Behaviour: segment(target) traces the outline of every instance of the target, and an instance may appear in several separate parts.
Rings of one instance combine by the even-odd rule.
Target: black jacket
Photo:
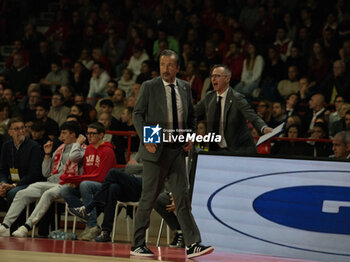
[[[43,154],[40,148],[39,144],[32,140],[26,138],[24,142],[20,146],[18,150],[16,148],[14,144],[12,139],[4,143],[2,147],[0,161],[0,182],[12,183],[16,182],[18,186],[19,185],[28,185],[35,182],[43,180],[41,169],[43,158]],[[20,181],[12,181],[10,172],[10,168],[17,168],[19,172]]]
[[[338,95],[342,96],[348,103],[350,100],[350,77],[345,73],[340,76],[335,78],[333,74],[329,74],[325,80],[322,83],[320,87],[321,91],[324,95],[327,102],[329,103],[332,95],[334,85],[336,89],[338,94]]]

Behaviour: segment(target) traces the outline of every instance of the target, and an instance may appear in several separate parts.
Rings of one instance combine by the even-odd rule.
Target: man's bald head
[[[309,102],[309,108],[316,112],[317,112],[323,108],[325,104],[325,98],[323,94],[317,93],[312,96]]]

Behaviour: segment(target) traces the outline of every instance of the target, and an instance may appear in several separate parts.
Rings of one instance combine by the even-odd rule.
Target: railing
[[[331,143],[332,143],[332,139],[322,139],[302,138],[296,138],[278,137],[274,137],[270,140],[269,140],[261,145],[262,146],[266,146],[270,148],[271,148],[271,140],[282,141],[295,141],[312,142]],[[128,138],[127,149],[126,162],[130,161],[131,149],[131,142],[132,136],[137,135],[137,131],[106,131],[107,134],[110,134],[120,136],[127,136]],[[125,165],[121,164],[117,164],[118,169],[119,168],[125,168]],[[260,137],[253,137],[257,139]]]
[[[328,143],[332,143],[332,140],[330,139],[320,139],[304,138],[296,138],[280,137],[273,137],[272,140],[289,141],[296,141],[313,142],[319,142]]]
[[[128,138],[127,148],[126,163],[130,160],[131,150],[131,140],[132,136],[137,135],[137,132],[135,131],[111,131],[109,130],[105,132],[108,134],[120,136],[127,136]],[[125,165],[123,164],[117,164],[117,167],[120,168],[125,168]]]
[[[259,155],[260,154],[270,154],[271,148],[271,142],[272,140],[279,141],[290,141],[309,142],[315,142],[328,143],[332,143],[332,140],[330,139],[322,139],[304,138],[297,138],[279,137],[274,137],[269,140],[263,143],[257,147]],[[258,137],[254,137],[254,139],[258,140],[260,138]]]

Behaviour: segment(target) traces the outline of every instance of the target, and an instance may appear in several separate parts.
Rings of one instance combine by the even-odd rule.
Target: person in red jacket
[[[112,168],[116,167],[116,160],[114,152],[114,146],[109,142],[104,142],[103,139],[105,133],[105,129],[103,125],[97,122],[89,125],[86,133],[89,143],[89,144],[86,148],[84,156],[83,170],[82,174],[77,176],[66,175],[62,175],[60,184],[64,184],[60,192],[61,195],[68,204],[70,208],[79,207],[87,204],[91,202],[94,194],[99,190],[104,179],[108,171]],[[84,231],[79,235],[78,239],[89,241],[96,238],[100,233],[100,229],[97,225],[97,221],[96,210],[93,210],[90,217],[87,221],[87,225]],[[76,146],[80,148],[80,145],[84,143],[86,139],[84,136],[80,136],[77,140]],[[80,199],[81,197],[83,201],[83,205]]]

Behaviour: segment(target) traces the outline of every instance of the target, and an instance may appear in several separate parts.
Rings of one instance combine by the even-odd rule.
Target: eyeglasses
[[[18,131],[23,130],[26,128],[23,126],[21,127],[11,128],[11,130]]]
[[[267,107],[267,105],[261,104],[257,106],[261,108],[262,107]]]
[[[87,131],[86,136],[92,135],[91,136],[99,134],[100,133],[94,132],[88,132]]]
[[[345,101],[343,100],[336,100],[335,103],[343,103]]]
[[[209,76],[211,77],[209,78],[215,78],[226,77],[227,75],[213,74]]]

